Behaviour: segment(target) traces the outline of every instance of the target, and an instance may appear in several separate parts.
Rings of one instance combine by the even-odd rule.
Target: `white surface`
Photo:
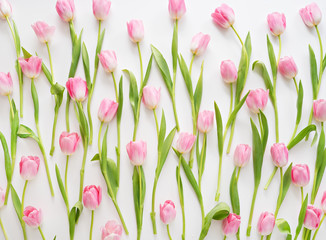
[[[282,37],[282,56],[289,55],[293,56],[299,68],[298,80],[302,78],[304,89],[303,115],[299,130],[303,128],[307,123],[312,102],[312,93],[309,69],[308,43],[312,45],[319,60],[319,46],[315,30],[306,28],[299,15],[298,10],[311,2],[302,0],[292,1],[265,1],[257,0],[247,1],[233,0],[226,2],[234,9],[236,16],[235,27],[242,38],[250,31],[252,39],[252,54],[251,63],[255,60],[263,60],[270,71],[266,43],[266,34],[270,34],[266,22],[267,14],[276,11],[284,12],[287,19],[287,28]],[[195,60],[193,68],[194,82],[198,79],[201,61],[205,59],[204,78],[204,89],[201,110],[208,109],[213,110],[213,101],[217,101],[225,123],[229,106],[229,87],[222,82],[219,71],[220,61],[231,58],[237,66],[240,58],[241,47],[232,30],[223,30],[213,23],[210,15],[223,1],[191,1],[186,2],[187,12],[179,24],[179,50],[189,64],[191,56],[189,49],[192,36],[200,31],[210,34],[211,40],[207,52]],[[122,0],[113,1],[108,19],[101,25],[107,29],[102,49],[115,49],[120,66],[115,74],[118,79],[123,68],[133,70],[139,82],[139,63],[136,45],[129,40],[126,28],[126,21],[134,18],[143,19],[145,28],[145,38],[141,45],[145,67],[151,54],[150,44],[154,45],[162,52],[170,67],[172,62],[170,53],[173,25],[167,10],[168,1],[155,1],[143,0],[133,1]],[[30,25],[38,20],[44,20],[49,24],[57,27],[53,40],[50,45],[54,64],[55,80],[64,85],[67,79],[71,57],[71,44],[68,25],[59,18],[55,10],[55,1],[34,0],[30,1],[16,0],[12,2],[14,19],[17,24],[21,38],[22,46],[32,52],[37,51],[48,66],[46,47],[38,41]],[[25,203],[42,209],[44,216],[42,228],[47,239],[52,239],[56,235],[58,240],[69,239],[68,224],[65,207],[56,180],[54,166],[56,162],[64,174],[65,158],[58,145],[58,137],[65,128],[64,113],[65,99],[60,111],[56,137],[56,148],[54,156],[48,158],[56,198],[51,198],[44,167],[42,162],[37,178],[28,184]],[[132,167],[129,162],[125,149],[126,143],[132,139],[133,119],[128,97],[129,81],[124,77],[124,106],[121,129],[121,184],[118,194],[118,201],[130,233],[125,239],[136,239],[136,224],[132,193]],[[142,239],[153,239],[150,216],[152,184],[157,160],[155,123],[152,112],[141,106],[140,121],[137,139],[144,139],[148,144],[148,155],[144,168],[147,186],[144,209]],[[263,187],[273,169],[269,149],[275,140],[273,105],[269,101],[265,113],[268,118],[270,133],[262,171],[262,177],[254,213],[251,239],[260,239],[256,231],[257,220],[262,211],[274,212],[278,193],[279,181],[278,173],[267,192]],[[175,173],[177,159],[174,153],[170,153],[159,180],[156,198],[156,204],[158,235],[157,239],[167,239],[166,229],[159,219],[159,204],[170,198],[176,203],[177,215],[175,222],[170,227],[173,239],[180,239],[182,223]],[[280,140],[287,143],[292,133],[295,121],[296,109],[296,94],[294,84],[278,75],[277,86],[277,96],[280,120]],[[206,214],[215,204],[214,200],[217,182],[218,162],[216,127],[208,135],[208,150],[202,190]],[[75,27],[78,32],[84,27],[83,39],[88,47],[91,66],[93,62],[97,36],[97,22],[93,16],[91,0],[86,1],[76,1],[76,12]],[[41,132],[47,154],[50,149],[54,101],[49,91],[49,83],[42,74],[36,82],[40,100],[40,122]],[[5,72],[11,71],[14,81],[14,92],[13,97],[18,105],[19,101],[18,82],[14,67],[15,51],[10,31],[5,21],[1,21],[0,71]],[[197,239],[201,229],[200,208],[196,197],[182,171],[184,187],[186,219],[186,239]],[[249,165],[241,171],[239,186],[242,220],[241,235],[244,240],[254,185],[252,159]],[[100,67],[92,103],[92,109],[94,128],[94,138],[96,142],[99,125],[97,118],[97,109],[102,98],[107,97],[115,99],[112,79]],[[177,110],[182,131],[192,131],[191,110],[186,88],[179,69],[176,87],[177,97]],[[167,132],[174,126],[174,121],[171,102],[155,61],[148,84],[161,88],[162,100],[157,112],[160,119],[162,107],[167,116]],[[278,216],[288,220],[294,233],[300,206],[300,189],[291,185]],[[236,124],[236,129],[231,153],[238,143],[251,143],[251,131],[249,117],[257,120],[244,105],[239,113]],[[119,217],[109,197],[104,192],[102,204],[95,212],[93,239],[100,239],[100,228],[110,219]],[[79,170],[81,165],[83,150],[81,145],[76,153],[71,159],[69,165],[69,199],[71,205],[77,201],[79,188]],[[18,139],[17,162],[14,175],[13,184],[20,197],[23,189],[23,181],[19,175],[18,163],[22,155],[41,155],[37,145],[31,140]],[[316,146],[311,148],[309,142],[302,142],[289,152],[290,163],[308,163],[313,178]],[[10,239],[22,239],[22,232],[10,199],[8,206],[0,211]],[[97,151],[97,147],[95,143],[89,148],[85,176],[85,185],[96,184],[106,189],[98,164],[89,161]],[[35,130],[32,99],[30,92],[30,80],[24,78],[24,118],[20,121]],[[230,178],[233,170],[232,153],[223,160],[221,200],[230,204],[228,189]],[[76,229],[75,239],[88,239],[90,219],[90,210],[84,209]],[[9,140],[9,106],[5,97],[0,99],[1,112],[0,127]],[[256,73],[250,70],[244,92],[254,88],[264,87],[263,79]],[[108,137],[109,156],[115,159],[116,131],[116,119],[110,126]],[[206,239],[222,239],[220,222],[213,221]],[[28,239],[41,239],[38,231],[27,227]],[[4,167],[0,167],[0,186],[6,188],[6,181]],[[71,107],[71,130],[78,131],[78,125]],[[316,201],[318,206],[323,191],[326,187],[326,183],[323,179]],[[286,239],[275,227],[272,239]],[[325,39],[325,20],[320,23],[321,36]],[[326,234],[325,225],[322,225],[318,239],[322,239]],[[326,2],[319,0],[316,0],[325,15]],[[84,77],[81,60],[76,75]],[[325,81],[323,81],[319,97],[325,97]],[[278,45],[275,37],[270,37],[277,53]],[[0,166],[4,166],[2,149],[0,149]],[[312,179],[309,185],[303,189],[305,193],[311,191]],[[196,163],[193,172],[197,176]]]

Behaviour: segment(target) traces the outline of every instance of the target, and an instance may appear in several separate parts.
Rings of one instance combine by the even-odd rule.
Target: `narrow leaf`
[[[87,48],[84,42],[83,41],[82,48],[82,58],[84,70],[84,72],[87,84],[87,88],[90,89],[91,89],[91,84],[92,84],[90,75],[89,56],[87,49]]]
[[[21,138],[26,138],[30,137],[34,139],[34,140],[38,142],[39,140],[35,133],[29,128],[26,126],[22,124],[20,124],[18,130],[17,135]]]
[[[326,65],[326,53],[325,55],[322,62],[322,74],[324,72]]]
[[[37,91],[33,80],[31,82],[31,91],[34,107],[34,117],[36,122],[40,121],[39,120],[39,103]]]
[[[7,184],[10,184],[12,176],[12,168],[10,156],[8,147],[7,142],[4,136],[0,130],[0,138],[3,150],[4,155],[5,167],[6,174],[7,180]]]
[[[105,34],[105,28],[100,35],[100,36],[97,43],[95,55],[95,60],[94,67],[95,71],[97,71],[99,62],[99,59],[98,54],[100,54],[102,47]]]
[[[172,50],[171,48],[172,55],[173,71],[175,73],[177,69],[178,53],[178,36],[177,23],[175,23],[174,26],[173,36],[172,43]]]
[[[76,72],[80,56],[81,48],[81,39],[83,30],[82,30],[78,38],[78,40],[74,41],[73,47],[72,58],[72,59],[69,72],[69,77],[74,77]]]
[[[247,52],[248,60],[250,60],[251,56],[252,48],[251,41],[251,37],[250,32],[248,32],[246,37],[245,44],[244,43]]]
[[[137,107],[139,98],[138,95],[138,89],[136,79],[133,73],[130,71],[126,69],[122,71],[125,73],[126,73],[129,78],[130,82],[129,89],[129,99],[132,109],[133,109],[134,119],[136,122],[137,114]]]
[[[313,95],[313,99],[317,99],[318,93],[318,81],[317,68],[317,64],[315,54],[311,46],[309,44],[309,48],[310,64],[310,74],[312,83]]]
[[[42,62],[42,70],[48,81],[52,86],[54,84],[51,73],[43,61]]]
[[[18,111],[16,109],[14,101],[12,101],[14,112],[14,117],[15,118],[11,119],[11,158],[14,159],[16,158],[17,144],[17,137],[19,125],[19,118]]]
[[[151,60],[149,60],[146,71],[142,86],[141,87],[141,91],[142,93],[142,89],[146,86],[149,79],[150,74],[152,65],[153,55],[152,53],[150,59]]]
[[[160,155],[161,150],[160,150],[162,146],[165,136],[166,132],[166,121],[165,117],[164,110],[162,110],[162,115],[160,125],[158,140],[158,152]]]
[[[316,181],[315,190],[315,196],[317,195],[320,185],[324,175],[326,164],[326,148],[323,153],[323,159],[321,164],[318,170]]]
[[[70,211],[69,216],[69,227],[70,239],[74,239],[75,227],[76,223],[77,223],[80,216],[83,210],[83,206],[81,202],[79,200],[72,208]]]
[[[219,152],[219,156],[222,156],[223,152],[223,143],[224,145],[223,138],[223,124],[221,114],[217,104],[214,102],[215,115],[217,130],[218,148]]]
[[[12,19],[13,26],[15,38],[15,45],[17,53],[19,53],[18,55],[20,55],[21,43],[20,44],[20,39],[17,27],[15,21]]]
[[[303,202],[301,206],[300,212],[298,218],[298,224],[296,230],[296,234],[294,239],[297,239],[298,235],[299,235],[303,225],[304,219],[306,214],[306,210],[308,203],[308,194],[307,194],[304,201]]]
[[[22,217],[21,206],[21,202],[19,197],[16,191],[12,185],[11,188],[11,193],[13,204],[15,210],[19,220],[23,228],[24,221],[23,223]]]
[[[263,146],[257,128],[252,120],[253,119],[250,119],[251,123],[252,132],[253,158],[254,177],[255,187],[258,187],[260,183],[261,177],[261,172],[263,160],[264,151],[263,150]]]
[[[267,124],[267,119],[263,112],[260,110],[259,116],[260,116],[263,128],[263,133],[260,134],[262,134],[261,139],[262,140],[263,152],[265,152],[266,147],[269,133],[268,122]]]
[[[89,132],[87,119],[81,105],[81,103],[77,103],[78,110],[78,114],[80,123],[80,131],[83,141],[83,143],[88,143],[89,137]],[[85,147],[87,147],[86,145]]]
[[[119,103],[118,101],[119,104],[117,112],[117,121],[120,125],[122,115],[123,105],[123,76],[120,77],[119,86],[119,95],[118,99]]]
[[[269,95],[273,104],[274,104],[275,100],[273,93],[273,85],[267,70],[265,64],[263,62],[259,61],[255,61],[252,66],[252,70],[256,70],[262,77],[264,81],[266,87],[269,91]]]
[[[186,85],[189,96],[191,101],[193,101],[194,96],[193,95],[193,89],[191,77],[187,66],[185,61],[182,55],[180,53],[179,64],[180,68],[184,81]]]
[[[176,132],[176,128],[173,128],[168,135],[164,141],[162,145],[159,157],[159,163],[157,171],[158,175],[159,175],[165,163],[169,152],[171,148],[172,143]]]
[[[282,196],[280,204],[281,205],[284,200],[290,186],[291,182],[291,176],[292,164],[291,162],[290,166],[289,166],[284,174],[283,181],[283,187]]]
[[[248,72],[249,68],[249,60],[248,55],[246,50],[246,46],[243,46],[242,49],[241,57],[238,69],[238,77],[236,85],[236,91],[235,100],[235,104],[236,104],[240,101],[241,95],[245,85]]]
[[[55,168],[57,180],[61,194],[66,205],[66,206],[70,205],[68,203],[68,199],[66,193],[63,183],[60,173],[59,169],[58,168],[57,164],[56,163]]]
[[[295,146],[297,144],[309,134],[311,133],[309,132],[316,131],[316,126],[312,124],[310,125],[309,125],[299,132],[295,138],[287,145],[288,150],[289,150]]]
[[[299,83],[299,87],[298,94],[297,102],[296,107],[297,105],[297,111],[296,124],[299,124],[301,119],[302,113],[303,96],[303,88],[301,80]]]
[[[95,154],[91,160],[92,161],[99,161],[100,160],[99,153],[98,153],[96,154]]]
[[[267,41],[268,53],[271,67],[272,71],[273,79],[276,80],[277,76],[277,67],[275,55],[272,43],[270,41],[268,34],[267,35]]]
[[[286,238],[287,240],[292,238],[291,235],[291,230],[290,226],[286,220],[282,218],[278,219],[276,219],[276,222],[275,222],[278,228],[281,233],[287,234],[287,238]]]
[[[143,207],[144,199],[146,188],[144,173],[142,168],[141,166],[139,167],[141,174],[141,184],[139,181],[140,177],[139,176],[139,172],[137,169],[137,167],[134,167],[133,178],[133,188],[134,204],[136,216],[137,224],[137,229],[140,230],[142,229],[143,217]],[[140,191],[141,189],[141,193],[140,195]]]
[[[203,72],[204,62],[202,62],[200,74],[196,87],[194,94],[194,101],[195,111],[195,115],[198,116],[199,111],[201,103],[202,98],[203,84]]]
[[[238,192],[237,168],[235,167],[231,178],[229,190],[231,203],[232,209],[235,214],[240,215],[240,202]]]

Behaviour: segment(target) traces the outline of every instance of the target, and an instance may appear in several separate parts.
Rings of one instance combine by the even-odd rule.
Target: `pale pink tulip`
[[[5,198],[5,190],[0,187],[0,208],[4,206]]]
[[[190,133],[184,132],[180,132],[182,133],[179,133],[178,137],[174,145],[174,147],[178,152],[182,154],[190,152],[196,139],[196,136]]]
[[[108,16],[110,10],[111,4],[112,3],[108,0],[93,0],[93,13],[96,19],[101,21],[105,20]]]
[[[88,93],[88,90],[86,81],[79,77],[75,77],[73,78],[69,78],[67,82],[66,83],[66,87],[68,91],[71,98],[72,99],[75,101],[80,102],[84,101],[87,97]]]
[[[243,167],[249,162],[251,154],[251,148],[249,145],[245,144],[238,144],[236,148],[234,153],[234,157],[233,158],[235,166],[239,167]]]
[[[321,202],[321,207],[325,215],[326,211],[326,190],[323,194]]]
[[[260,88],[255,90],[250,90],[250,92],[246,99],[246,103],[250,111],[251,111],[254,113],[259,113],[259,110],[263,111],[267,103],[269,95],[269,90],[266,90],[266,91]]]
[[[185,14],[186,10],[186,8],[184,0],[169,0],[169,4],[168,7],[170,15],[172,19],[178,20]]]
[[[298,71],[297,66],[292,57],[286,57],[288,56],[281,58],[279,61],[278,69],[282,76],[288,79],[292,79],[297,76]]]
[[[57,0],[56,6],[56,10],[59,16],[63,21],[68,22],[72,21],[74,19],[74,15],[75,9],[74,0]]]
[[[55,26],[50,26],[46,23],[42,21],[37,21],[36,23],[32,24],[32,27],[36,35],[40,42],[45,43],[49,42],[51,39],[55,31]]]
[[[299,187],[303,187],[307,185],[309,183],[310,179],[310,173],[308,165],[304,164],[297,164],[292,166],[291,175],[292,183]]]
[[[232,8],[225,4],[222,4],[220,7],[216,8],[214,13],[211,14],[211,15],[213,19],[216,24],[223,28],[228,28],[233,25],[235,20],[235,16],[234,12]]]
[[[141,166],[144,162],[147,155],[147,143],[143,141],[130,141],[127,145],[126,147],[129,158],[132,165],[137,166]]]
[[[308,230],[313,230],[317,229],[320,223],[321,218],[322,214],[322,210],[318,208],[314,207],[314,206],[309,204],[307,207],[305,216],[304,223],[305,228],[310,229]]]
[[[176,216],[176,211],[174,203],[170,200],[166,200],[162,206],[160,203],[160,217],[161,221],[165,224],[169,224],[174,221],[174,220]]]
[[[102,235],[101,238],[103,240],[120,240],[122,235],[122,226],[115,220],[109,220],[105,225],[105,226],[101,228]]]
[[[222,223],[222,227],[223,233],[224,235],[230,237],[228,236],[233,236],[237,233],[241,223],[241,217],[238,215],[234,213],[230,213],[227,218],[224,219]]]
[[[308,27],[312,27],[317,26],[320,22],[322,18],[322,13],[320,9],[316,3],[311,3],[304,8],[300,9],[299,13],[303,21]]]
[[[98,112],[98,117],[101,122],[108,123],[114,118],[117,112],[118,106],[119,104],[114,101],[113,101],[106,98],[104,99],[103,99],[100,105]]]
[[[193,54],[196,55],[200,55],[205,52],[210,41],[210,37],[208,34],[204,34],[201,32],[197,34],[192,38],[191,45],[190,49]]]
[[[214,113],[213,111],[209,111],[205,110],[198,113],[197,123],[197,127],[200,132],[205,133],[209,132],[213,127],[214,121]]]
[[[5,96],[7,96],[11,94],[13,90],[13,84],[11,76],[9,72],[7,74],[2,72],[0,72],[0,95]]]
[[[127,23],[127,27],[129,36],[131,40],[132,41],[136,43],[142,41],[144,37],[144,29],[143,22],[140,20],[132,20],[128,22]]]
[[[238,76],[237,69],[233,61],[229,60],[225,60],[221,62],[220,69],[221,75],[224,82],[228,83],[232,83],[236,82]]]
[[[0,0],[0,17],[3,19],[10,18],[12,14],[12,8],[10,3],[6,0]]]
[[[272,160],[275,166],[279,167],[283,167],[287,165],[288,161],[288,150],[285,144],[283,143],[274,143],[271,148],[270,150],[272,158]]]
[[[275,13],[268,14],[267,19],[268,25],[270,30],[273,35],[278,36],[282,34],[285,30],[286,26],[286,18],[284,14],[283,13],[273,12]]]
[[[59,139],[59,144],[62,152],[66,155],[72,155],[76,150],[79,142],[81,138],[80,137],[76,132],[69,133],[67,132],[62,132]]]
[[[24,210],[23,212],[23,216],[22,218],[25,223],[29,226],[33,228],[37,228],[41,225],[42,219],[42,212],[40,208],[39,210],[31,206],[27,206]]]
[[[22,156],[19,165],[20,169],[20,173],[21,177],[25,180],[31,180],[35,178],[37,174],[39,169],[40,161],[39,157],[35,156],[27,156],[29,157]]]
[[[100,186],[90,185],[88,186],[86,186],[83,191],[83,203],[86,208],[90,210],[94,210],[100,205],[102,198],[102,191]]]
[[[156,109],[159,103],[160,99],[160,92],[161,88],[157,89],[155,87],[149,86],[145,86],[143,89],[142,101],[145,106],[146,107],[151,110]]]
[[[117,66],[117,60],[116,53],[112,50],[111,50],[100,51],[102,52],[99,54],[98,55],[99,59],[104,70],[109,73],[114,72]]]
[[[258,221],[257,228],[258,233],[263,236],[266,236],[272,233],[273,229],[275,225],[275,219],[274,214],[267,212],[262,212],[260,216]]]
[[[29,59],[19,58],[19,63],[21,67],[22,71],[27,78],[33,79],[37,78],[40,75],[41,71],[42,63],[42,59],[36,56],[31,56]]]
[[[322,122],[326,121],[326,100],[322,99],[318,99],[320,100],[314,100],[313,105],[313,112],[315,120]]]

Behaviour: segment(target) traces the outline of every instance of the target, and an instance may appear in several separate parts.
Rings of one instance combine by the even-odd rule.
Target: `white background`
[[[299,16],[299,9],[311,2],[305,0],[289,1],[233,0],[226,2],[234,9],[236,16],[235,27],[242,38],[250,31],[252,39],[252,54],[251,63],[257,59],[264,61],[270,70],[266,45],[266,34],[269,34],[277,54],[278,48],[277,39],[270,35],[266,20],[267,14],[275,11],[284,12],[287,19],[287,28],[282,37],[282,56],[292,55],[298,66],[299,71],[297,79],[302,79],[304,88],[303,115],[299,130],[306,126],[312,102],[312,93],[309,69],[308,43],[314,50],[319,60],[319,47],[316,32],[306,27]],[[230,95],[228,86],[222,82],[219,70],[219,66],[222,60],[231,59],[238,65],[241,49],[241,45],[231,29],[225,30],[218,27],[213,23],[210,15],[223,1],[190,1],[186,1],[187,12],[179,23],[179,50],[189,65],[191,54],[189,49],[192,36],[200,31],[211,35],[211,41],[205,54],[195,59],[193,67],[193,81],[197,83],[201,61],[205,60],[204,75],[204,89],[201,109],[213,110],[213,101],[218,102],[225,124],[228,112]],[[145,27],[145,39],[140,43],[145,67],[151,53],[150,44],[154,45],[162,52],[170,67],[172,62],[170,52],[173,27],[173,22],[169,17],[167,0],[161,1],[138,0],[134,1],[121,0],[113,1],[108,19],[101,25],[107,29],[102,49],[112,49],[116,51],[119,65],[115,73],[118,80],[124,68],[132,70],[139,81],[139,63],[136,45],[129,40],[125,23],[132,19],[142,19]],[[54,64],[55,80],[64,85],[67,79],[71,57],[71,44],[68,24],[62,21],[56,13],[54,0],[48,1],[36,0],[30,1],[17,0],[12,1],[13,17],[17,24],[21,38],[22,46],[31,52],[37,51],[48,66],[47,48],[38,41],[31,27],[32,23],[41,20],[56,26],[56,32],[50,45]],[[58,137],[65,128],[64,113],[65,99],[60,110],[56,138],[56,148],[54,156],[49,158],[49,165],[56,198],[50,196],[43,161],[37,178],[28,184],[25,203],[42,209],[44,218],[42,228],[47,239],[52,239],[56,235],[58,240],[64,240],[69,238],[66,210],[56,180],[54,168],[56,162],[64,175],[65,158],[58,145]],[[124,77],[124,106],[121,129],[121,183],[118,195],[118,201],[130,233],[129,237],[124,235],[123,239],[136,239],[136,224],[132,193],[132,174],[133,168],[129,162],[124,146],[132,139],[133,119],[128,97],[129,81]],[[137,138],[146,141],[148,145],[148,154],[144,167],[147,185],[144,209],[142,239],[154,239],[150,217],[152,184],[157,160],[155,123],[152,112],[145,109],[142,104]],[[159,219],[159,204],[170,198],[176,203],[177,217],[170,227],[171,233],[174,239],[181,239],[182,221],[175,174],[177,159],[174,153],[170,153],[162,172],[157,188],[156,205],[158,233],[157,239],[167,239],[166,229]],[[254,213],[251,239],[259,239],[256,229],[257,220],[262,211],[274,212],[278,193],[279,181],[278,173],[267,192],[263,187],[273,169],[269,150],[275,139],[273,106],[268,102],[265,112],[270,127],[269,138],[262,171],[262,177]],[[85,185],[94,184],[99,185],[104,189],[103,200],[100,206],[95,212],[93,239],[100,239],[100,228],[110,219],[119,219],[111,200],[105,193],[106,188],[98,163],[89,161],[98,150],[95,143],[89,148],[85,176]],[[296,91],[293,83],[278,76],[277,85],[277,95],[280,123],[280,141],[287,143],[291,136],[295,122],[296,108]],[[203,177],[202,190],[206,214],[216,204],[214,200],[217,183],[218,161],[216,126],[208,135],[208,147],[205,173]],[[41,132],[47,155],[50,149],[54,102],[48,82],[43,74],[35,81],[40,100],[40,122]],[[92,74],[98,26],[92,12],[92,2],[88,1],[76,1],[76,10],[75,27],[77,32],[84,28],[83,38],[89,50]],[[18,105],[19,100],[18,81],[14,67],[15,53],[12,37],[5,21],[1,21],[0,72],[11,72],[14,82],[14,90],[13,97]],[[186,219],[186,239],[197,239],[201,229],[200,208],[196,197],[182,171],[184,187]],[[239,186],[242,222],[240,235],[244,240],[254,183],[252,161],[241,172]],[[100,101],[105,97],[115,99],[112,77],[107,75],[100,65],[92,103],[92,110],[94,126],[94,139],[96,143],[99,124],[97,112]],[[192,131],[191,108],[185,85],[178,69],[176,88],[177,110],[182,131]],[[155,62],[154,63],[148,84],[161,88],[161,102],[157,111],[159,120],[163,108],[167,118],[167,132],[174,127],[174,122],[171,101]],[[291,185],[278,216],[288,220],[294,233],[301,204],[299,188]],[[235,134],[231,154],[238,143],[251,143],[250,116],[257,123],[257,119],[244,105],[237,118]],[[82,160],[83,149],[80,145],[77,152],[70,160],[69,167],[68,191],[71,206],[77,201],[79,188],[79,172]],[[18,139],[17,161],[13,181],[13,185],[21,197],[24,182],[19,175],[18,163],[22,155],[41,155],[36,143],[29,139]],[[313,177],[316,150],[316,146],[310,147],[311,137],[309,142],[302,142],[289,152],[289,163],[308,163]],[[9,204],[1,210],[0,214],[10,239],[22,239],[22,232],[10,198]],[[232,154],[224,156],[222,173],[221,200],[230,204],[228,189],[230,179],[233,169]],[[35,130],[32,99],[30,92],[30,79],[24,79],[24,118],[20,121]],[[76,229],[75,239],[88,239],[91,211],[84,209]],[[7,100],[4,96],[0,101],[1,110],[0,127],[9,142],[9,106]],[[264,86],[263,80],[257,73],[250,70],[244,92]],[[110,126],[108,137],[109,156],[115,159],[116,131],[116,119]],[[213,221],[206,239],[222,239],[221,222]],[[28,239],[41,239],[38,231],[27,227]],[[78,131],[78,124],[71,108],[71,130]],[[5,189],[6,183],[4,167],[0,171],[0,186]],[[319,205],[322,193],[326,188],[326,182],[323,180],[315,205]],[[275,227],[272,239],[286,239]],[[321,37],[325,40],[325,21],[321,21],[320,27]],[[316,2],[325,14],[326,2],[320,0]],[[326,234],[325,225],[322,225],[318,239],[322,239]],[[319,97],[324,97],[326,92],[323,80]],[[84,77],[81,61],[76,75]],[[304,193],[311,191],[312,180],[304,189]],[[0,149],[0,165],[4,166],[3,153]],[[196,163],[193,170],[197,178],[197,168]]]

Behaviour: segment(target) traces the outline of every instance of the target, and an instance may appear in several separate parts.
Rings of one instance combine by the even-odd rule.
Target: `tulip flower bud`
[[[282,34],[285,30],[286,26],[286,18],[284,14],[283,13],[273,12],[275,13],[268,14],[267,19],[268,25],[270,30],[273,35],[278,36]]]
[[[41,21],[38,21],[32,25],[32,27],[36,35],[40,42],[45,43],[49,42],[53,35],[55,31],[55,26],[50,26],[46,23]]]
[[[235,166],[239,167],[243,167],[249,162],[251,154],[251,148],[249,145],[245,144],[238,144],[236,148],[234,153],[234,157],[233,158]]]
[[[176,216],[176,211],[174,203],[170,200],[166,200],[162,206],[160,203],[160,215],[161,221],[165,224],[169,224],[174,221],[174,220]]]
[[[41,225],[42,219],[42,213],[40,208],[39,210],[31,206],[27,206],[24,210],[23,212],[23,216],[22,218],[25,223],[29,226],[33,228],[37,228]]]
[[[76,150],[79,142],[81,138],[80,137],[77,132],[70,133],[66,132],[62,132],[59,139],[59,144],[62,152],[66,155],[72,155]]]
[[[67,82],[66,83],[66,87],[68,91],[70,96],[73,100],[78,102],[82,102],[86,99],[88,94],[88,90],[86,81],[79,77],[75,77],[73,78],[69,78]]]
[[[251,90],[246,99],[246,103],[249,109],[254,113],[259,113],[259,110],[263,111],[267,103],[269,95],[269,90],[266,90],[266,91],[260,88],[261,89]]]
[[[114,118],[117,112],[118,106],[119,104],[113,101],[106,98],[104,99],[103,99],[100,105],[98,112],[98,117],[101,122],[108,123]]]
[[[109,239],[116,240],[120,240],[122,235],[122,226],[115,220],[109,220],[105,225],[105,226],[101,228],[102,235],[101,238],[103,240],[111,240]]]
[[[191,52],[195,55],[200,55],[204,52],[205,52],[210,41],[210,37],[208,34],[204,34],[200,32],[201,33],[196,34],[192,39],[191,44],[191,48],[190,46]]]
[[[271,148],[270,150],[272,158],[272,160],[275,166],[279,167],[283,167],[287,165],[288,161],[288,150],[285,144],[283,143],[274,143]]]
[[[260,215],[257,226],[257,230],[260,235],[265,236],[270,235],[268,234],[272,233],[273,229],[275,225],[275,219],[274,214],[268,212],[264,212]]]
[[[37,78],[40,75],[41,71],[42,63],[42,59],[36,56],[31,56],[29,59],[19,58],[19,63],[21,67],[22,71],[27,78],[33,79]]]
[[[160,92],[161,88],[158,89],[158,91],[155,87],[149,86],[145,86],[143,89],[142,101],[146,108],[147,108],[151,110],[156,109],[159,103],[160,99]]]
[[[197,126],[198,130],[203,133],[207,133],[208,132],[213,128],[214,120],[214,112],[212,111],[206,111],[206,110],[198,113]]]
[[[132,20],[128,22],[127,23],[127,27],[129,36],[131,40],[132,41],[136,43],[142,41],[144,37],[144,29],[143,22],[140,20]]]
[[[6,74],[2,72],[0,72],[0,95],[5,96],[7,96],[11,94],[13,90],[13,84],[11,76],[9,72]]]
[[[185,14],[186,10],[186,8],[184,0],[169,0],[168,10],[169,10],[170,15],[172,19],[177,20],[181,19],[181,17]]]
[[[308,165],[304,164],[297,164],[292,166],[291,175],[292,183],[299,187],[303,187],[307,185],[309,183],[310,179],[310,173]]]
[[[215,12],[211,14],[212,17],[214,22],[221,27],[226,29],[233,25],[235,20],[235,16],[234,12],[232,8],[225,4],[222,4],[221,6],[215,9]]]
[[[305,216],[304,223],[305,228],[310,229],[308,230],[313,230],[317,229],[320,223],[322,212],[322,210],[318,208],[314,207],[314,206],[309,204],[307,207]]]
[[[292,57],[284,57],[279,60],[279,62],[278,69],[282,76],[288,79],[292,79],[297,76],[298,71],[297,66]]]
[[[102,198],[102,191],[100,186],[90,185],[88,186],[86,186],[83,191],[83,203],[86,208],[90,210],[94,210],[100,205]]]
[[[111,5],[111,2],[108,0],[93,0],[93,13],[96,19],[101,21],[106,19],[109,13]]]
[[[317,26],[320,22],[322,18],[322,13],[320,9],[316,3],[311,3],[304,8],[300,9],[299,13],[303,21],[308,27],[312,27]]]
[[[27,157],[23,156],[19,164],[20,169],[20,173],[21,177],[25,180],[31,180],[35,178],[37,174],[39,169],[40,161],[39,157],[35,156],[29,156]]]
[[[0,0],[0,18],[4,19],[9,18],[11,17],[12,13],[12,8],[10,3],[6,0]]]
[[[110,73],[114,72],[117,66],[117,62],[116,53],[112,50],[104,50],[106,51],[101,51],[100,55],[99,53],[98,56],[100,61],[103,68],[106,72]]]
[[[313,105],[313,111],[314,117],[316,121],[322,122],[326,121],[326,100],[322,99],[318,99],[320,100],[314,100]]]
[[[127,145],[126,147],[129,158],[132,165],[137,166],[141,166],[144,162],[147,155],[147,146],[146,142],[142,141],[130,141]]]
[[[56,10],[59,16],[63,21],[68,22],[72,21],[74,19],[74,15],[75,9],[74,0],[57,0],[56,6]]]
[[[228,237],[230,236],[234,236],[238,231],[239,227],[241,223],[241,217],[238,215],[234,213],[230,213],[227,218],[224,219],[222,223],[222,226],[223,234]]]
[[[174,147],[178,152],[182,154],[190,152],[196,139],[196,136],[190,133],[184,132],[180,132],[182,133],[179,133],[178,137],[174,145]]]
[[[326,211],[326,190],[323,194],[321,202],[321,206],[324,213],[325,215]]]
[[[5,199],[5,190],[0,187],[0,207],[1,209],[4,205]]]
[[[234,63],[230,60],[224,60],[226,61],[222,61],[220,66],[220,70],[222,78],[226,83],[232,83],[236,82],[238,76],[237,71],[237,69]]]

